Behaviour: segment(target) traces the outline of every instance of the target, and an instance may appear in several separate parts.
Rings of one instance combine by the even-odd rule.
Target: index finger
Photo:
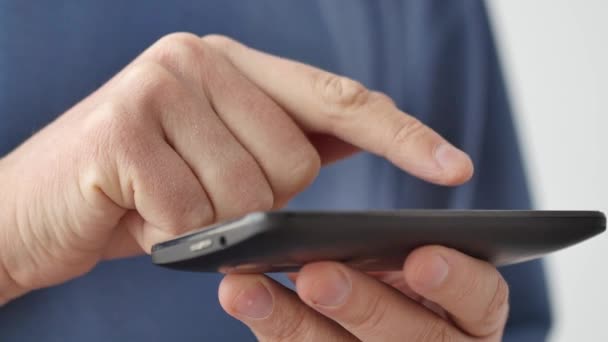
[[[369,90],[358,82],[305,64],[274,56],[252,49],[225,37],[217,36],[208,36],[203,39],[222,53],[242,72],[288,111],[295,121],[304,129],[311,132],[329,134],[358,147],[384,157],[400,168],[418,177],[438,184],[453,185],[463,183],[471,177],[473,170],[472,162],[467,155],[450,144],[438,134],[415,118],[399,110],[390,98],[383,94]]]

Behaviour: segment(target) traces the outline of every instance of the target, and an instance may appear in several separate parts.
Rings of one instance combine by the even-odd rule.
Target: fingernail
[[[447,278],[449,271],[449,265],[443,257],[439,255],[435,255],[427,261],[421,264],[418,268],[415,279],[416,283],[420,286],[430,290],[434,290],[439,288]]]
[[[448,170],[460,167],[465,160],[466,162],[467,157],[465,153],[448,143],[442,142],[435,150],[435,158],[438,163],[443,170]]]
[[[271,313],[273,309],[273,297],[265,286],[259,282],[258,282],[242,291],[234,300],[234,308],[237,313],[252,319],[262,319],[268,317]]]
[[[332,270],[325,272],[327,273],[317,280],[313,287],[311,298],[312,302],[316,305],[327,307],[335,307],[340,305],[345,301],[351,290],[351,282],[348,276],[339,270]]]

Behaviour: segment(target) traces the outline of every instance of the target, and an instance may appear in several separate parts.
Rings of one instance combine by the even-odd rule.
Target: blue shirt
[[[301,61],[354,78],[391,96],[401,108],[418,117],[471,155],[477,171],[470,183],[457,188],[438,187],[415,179],[378,157],[364,153],[325,168],[314,184],[290,203],[291,208],[355,209],[376,208],[529,208],[530,201],[507,99],[483,2],[474,0],[294,1],[260,0],[256,1],[190,0],[165,2],[157,1],[52,1],[32,3],[18,0],[1,0],[0,5],[0,157],[45,125],[102,84],[154,41],[169,32],[222,33],[262,50]],[[222,312],[216,296],[220,275],[173,272],[153,266],[147,256],[101,263],[89,274],[56,287],[35,291],[0,308],[0,341],[184,341],[254,339],[248,329]],[[537,261],[501,269],[511,288],[511,312],[504,341],[536,341],[545,338],[550,320],[542,266]]]

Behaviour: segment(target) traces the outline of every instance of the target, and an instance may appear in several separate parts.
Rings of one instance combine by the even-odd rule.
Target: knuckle
[[[351,320],[351,324],[358,327],[361,330],[366,332],[371,335],[376,335],[381,328],[382,323],[387,317],[389,307],[389,303],[379,296],[374,296],[365,308],[358,314],[354,315]]]
[[[477,311],[475,315],[470,318],[469,323],[479,328],[479,336],[489,335],[496,331],[500,325],[504,323],[504,319],[506,319],[508,310],[509,292],[508,285],[497,271],[497,283],[490,299],[484,309]],[[476,295],[481,287],[481,280],[477,277],[469,277],[469,282],[464,286],[463,290],[456,299],[464,304]]]
[[[191,74],[193,70],[197,70],[209,57],[208,51],[199,37],[193,34],[179,32],[181,33],[172,33],[165,36],[158,40],[151,48],[151,54],[156,62],[173,72],[179,74],[187,73]]]
[[[307,329],[306,318],[310,317],[306,313],[304,307],[298,307],[291,315],[283,317],[289,317],[289,319],[280,319],[277,327],[273,331],[273,338],[279,341],[299,341],[306,340],[310,330]]]
[[[509,302],[509,289],[508,285],[501,275],[497,274],[498,279],[496,288],[492,297],[489,303],[486,311],[484,315],[485,319],[491,322],[498,321],[500,316],[503,315],[508,308]]]
[[[124,98],[127,93],[128,98],[123,101],[133,104],[135,107],[134,113],[145,114],[158,112],[154,109],[164,104],[168,100],[175,99],[181,97],[181,87],[177,78],[163,66],[155,62],[146,62],[137,63],[130,67],[122,78],[123,84],[122,94],[120,97]]]
[[[481,287],[481,281],[480,277],[474,274],[467,277],[463,285],[460,289],[455,297],[455,302],[465,304],[473,298],[475,298],[477,293]]]
[[[186,32],[177,32],[171,33],[166,35],[159,39],[157,43],[162,46],[164,43],[169,48],[175,48],[186,47],[190,48],[195,49],[200,45],[200,37],[194,34]]]
[[[385,155],[390,157],[393,149],[400,151],[402,150],[403,146],[414,143],[418,137],[426,132],[426,126],[419,120],[415,118],[411,117],[412,118],[406,118],[395,131],[392,135],[391,141],[387,148],[388,149],[385,153]]]
[[[424,326],[423,326],[418,336],[413,340],[423,342],[450,342],[454,340],[454,337],[451,332],[448,325],[443,321],[439,319],[432,319]]]
[[[396,109],[396,105],[393,99],[389,96],[384,93],[376,91],[370,91],[369,97],[369,101],[371,104],[378,105],[385,107],[395,107]]]
[[[396,131],[392,139],[392,144],[396,146],[411,142],[418,135],[424,132],[426,127],[420,120],[413,118],[409,119],[406,119]]]
[[[313,77],[313,87],[315,92],[321,99],[323,104],[326,108],[328,115],[337,118],[342,118],[347,112],[353,112],[367,104],[371,94],[369,90],[360,83],[347,77],[337,75],[322,71],[318,71]]]
[[[222,50],[226,50],[230,48],[235,42],[234,40],[226,36],[217,34],[210,34],[202,37],[201,40],[205,43],[211,46],[219,48]]]

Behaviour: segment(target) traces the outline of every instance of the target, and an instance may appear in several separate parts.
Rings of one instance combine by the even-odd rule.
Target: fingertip
[[[226,312],[230,313],[231,311],[230,304],[232,300],[236,295],[234,275],[226,275],[221,281],[218,288],[218,296],[219,302],[222,307]]]
[[[295,288],[298,295],[302,298],[306,297],[316,278],[316,274],[320,271],[327,267],[326,262],[317,262],[311,263],[305,265],[300,269],[295,278]]]
[[[422,294],[440,289],[449,275],[451,266],[449,260],[450,249],[440,246],[426,246],[417,249],[410,254],[404,263],[403,271],[406,282],[415,292]]]
[[[299,293],[300,289],[304,290],[310,287],[319,277],[328,272],[330,272],[340,266],[340,264],[336,262],[328,261],[323,261],[319,262],[315,262],[307,264],[302,267],[297,274],[297,277],[295,277],[296,283],[296,289]]]
[[[221,282],[218,291],[218,297],[221,307],[229,314],[240,319],[250,319],[257,320],[266,318],[272,313],[274,299],[268,284],[266,284],[262,275],[227,275]]]
[[[352,290],[352,282],[347,270],[341,264],[334,262],[319,262],[306,265],[303,267],[298,275],[296,286],[296,290],[299,296],[304,302],[317,307],[336,307],[342,304]]]
[[[439,183],[445,185],[459,185],[469,180],[472,176],[474,172],[474,166],[472,161],[468,154],[446,142],[442,142],[434,149],[434,157],[442,171]]]

